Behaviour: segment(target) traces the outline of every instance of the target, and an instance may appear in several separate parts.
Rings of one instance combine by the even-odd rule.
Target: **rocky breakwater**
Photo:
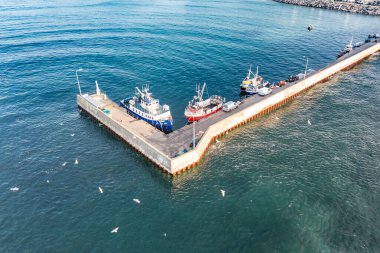
[[[320,8],[334,10],[342,11],[361,14],[370,15],[376,15],[380,16],[380,6],[371,5],[363,3],[345,2],[341,1],[325,0],[274,0],[274,1],[282,3],[297,5],[304,6]]]

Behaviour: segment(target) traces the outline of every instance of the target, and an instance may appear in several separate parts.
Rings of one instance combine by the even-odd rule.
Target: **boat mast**
[[[251,63],[248,71],[248,74],[246,78],[246,79],[250,79],[252,71],[251,70],[252,65]]]
[[[200,96],[199,95],[200,100],[202,100],[205,87],[206,87],[206,83],[205,81],[201,91]]]
[[[144,98],[144,95],[142,91],[137,87],[136,86],[136,90],[139,95],[143,98]]]

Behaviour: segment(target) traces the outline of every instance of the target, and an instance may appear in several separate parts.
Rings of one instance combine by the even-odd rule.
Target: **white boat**
[[[250,67],[248,71],[248,73],[246,77],[242,82],[240,86],[241,91],[246,91],[246,89],[250,86],[255,86],[257,87],[263,80],[263,78],[262,77],[258,75],[258,66],[257,69],[256,73],[254,76],[251,70],[251,66],[253,65],[250,65]]]
[[[347,44],[344,50],[347,54],[348,53],[353,50],[353,43],[352,45],[353,41],[353,38],[352,38],[349,44]]]

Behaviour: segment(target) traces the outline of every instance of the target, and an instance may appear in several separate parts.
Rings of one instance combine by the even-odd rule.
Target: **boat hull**
[[[246,91],[247,87],[246,85],[241,85],[240,88],[241,91]]]
[[[257,91],[245,90],[245,94],[250,95],[254,95],[258,93]]]
[[[198,121],[204,118],[206,118],[214,114],[222,109],[222,107],[220,107],[208,114],[197,115],[195,114],[191,116],[186,116],[187,121],[190,123],[196,121]]]
[[[155,127],[161,131],[165,132],[163,133],[168,133],[173,131],[172,126],[173,128],[173,121],[171,120],[157,121],[159,120],[153,120],[145,118],[131,110],[130,108],[121,104],[121,106],[127,110],[128,114],[137,119],[142,120],[150,124]]]

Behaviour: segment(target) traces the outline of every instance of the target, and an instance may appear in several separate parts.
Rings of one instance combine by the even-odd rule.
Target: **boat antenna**
[[[252,64],[250,64],[250,65],[247,77],[246,79],[250,79],[252,71],[251,70]]]
[[[136,91],[142,96],[143,96],[143,94],[138,87],[136,87]]]
[[[210,98],[208,90],[206,83],[207,82],[203,82],[205,83],[205,87],[207,94],[208,98],[209,96]]]
[[[84,69],[80,68],[76,70],[76,75],[78,88],[79,90],[79,94],[82,95],[81,90],[80,84],[78,76],[78,72],[83,71],[83,70]]]
[[[201,100],[203,98],[203,94],[206,86],[206,82],[204,82],[201,92],[200,97]]]

